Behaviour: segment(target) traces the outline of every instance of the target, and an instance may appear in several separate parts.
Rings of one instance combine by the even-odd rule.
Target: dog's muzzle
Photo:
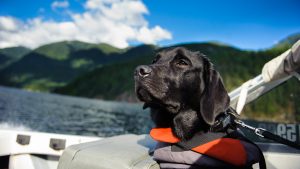
[[[142,66],[138,66],[135,70],[135,73],[134,74],[137,79],[137,77],[141,78],[145,78],[151,74],[152,70],[152,68],[146,65],[140,65]]]

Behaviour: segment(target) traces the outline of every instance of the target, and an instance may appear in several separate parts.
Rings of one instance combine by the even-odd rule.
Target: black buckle
[[[235,121],[236,117],[235,112],[232,112],[231,109],[228,109],[223,115],[218,118],[214,125],[211,126],[211,131],[216,132],[225,131],[229,128],[234,129],[236,129]]]

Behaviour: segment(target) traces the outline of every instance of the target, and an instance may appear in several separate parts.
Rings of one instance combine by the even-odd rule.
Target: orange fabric
[[[176,143],[180,141],[181,140],[177,138],[177,137],[173,135],[171,128],[153,128],[150,132],[150,136],[155,140],[157,141],[171,143]]]
[[[229,163],[238,166],[242,166],[246,164],[247,156],[245,149],[240,140],[229,138],[222,138],[215,140],[199,146],[193,148],[192,150],[201,154],[204,154],[209,156]],[[153,139],[157,141],[171,143],[175,143],[180,142],[180,139],[173,135],[171,128],[155,128],[150,131],[150,135]]]
[[[237,166],[242,166],[246,164],[247,155],[244,147],[239,140],[234,139],[230,138],[222,138],[215,140],[202,145],[194,148],[192,150],[197,152],[203,154],[210,156],[223,161],[233,164]]]

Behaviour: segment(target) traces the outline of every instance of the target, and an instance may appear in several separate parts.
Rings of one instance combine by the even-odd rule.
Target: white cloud
[[[170,37],[172,37],[170,33],[165,31],[165,30],[158,26],[153,27],[155,28],[149,29],[146,27],[142,27],[139,31],[137,35],[137,40],[146,43],[154,43],[162,37],[172,38]]]
[[[83,13],[70,13],[70,21],[65,21],[57,22],[48,20],[44,20],[38,17],[28,20],[23,22],[17,19],[10,17],[6,17],[0,16],[0,48],[20,45],[34,48],[44,44],[65,40],[77,40],[94,43],[99,43],[101,42],[108,43],[117,47],[123,48],[128,46],[130,42],[136,42],[156,44],[159,41],[172,38],[171,33],[157,25],[153,27],[149,27],[147,20],[144,17],[145,14],[149,14],[149,12],[145,5],[140,0],[89,0],[84,4],[85,10]]]
[[[68,8],[69,6],[69,2],[66,0],[64,1],[55,1],[51,4],[51,8],[54,10],[58,8]]]
[[[0,31],[14,31],[18,28],[19,24],[20,24],[18,20],[14,18],[5,16],[0,16]]]

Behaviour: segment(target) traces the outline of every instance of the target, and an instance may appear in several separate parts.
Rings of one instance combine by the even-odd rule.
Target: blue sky
[[[294,33],[300,33],[300,1],[296,0],[275,0],[271,1],[255,0],[233,0],[229,1],[213,0],[209,1],[195,0],[187,0],[183,1],[175,0],[150,0],[138,1],[138,4],[126,6],[129,9],[124,9],[124,5],[119,8],[111,9],[111,5],[119,3],[118,0],[60,0],[56,1],[48,0],[0,0],[0,16],[10,19],[17,26],[13,26],[14,29],[3,24],[9,22],[3,22],[1,29],[1,17],[0,19],[0,38],[7,40],[2,43],[2,47],[13,45],[28,44],[29,47],[35,47],[49,42],[59,41],[64,39],[71,40],[76,39],[91,42],[105,42],[120,47],[125,47],[129,45],[143,43],[154,43],[164,46],[173,44],[190,42],[219,41],[244,49],[252,49],[256,50],[270,47],[280,40]],[[100,18],[110,19],[111,23],[106,23],[113,26],[103,30],[99,20],[99,25],[95,25],[96,21]],[[132,16],[129,18],[116,18],[109,14],[117,11],[122,15]],[[91,5],[98,4],[103,5],[105,2],[105,8],[111,11],[107,14],[103,14],[102,9]],[[84,13],[93,14],[93,25],[88,23]],[[32,38],[36,38],[34,43],[20,37]],[[99,37],[92,36],[97,34],[97,28],[101,28],[99,31]],[[63,31],[57,33],[55,26]],[[85,29],[79,23],[85,23]],[[80,32],[87,32],[79,36]],[[120,19],[128,20],[127,21],[120,21]],[[95,26],[92,30],[90,25]],[[47,29],[52,26],[54,29]],[[32,20],[38,20],[33,23]],[[23,29],[27,31],[19,31]],[[49,34],[45,33],[49,30]]]

